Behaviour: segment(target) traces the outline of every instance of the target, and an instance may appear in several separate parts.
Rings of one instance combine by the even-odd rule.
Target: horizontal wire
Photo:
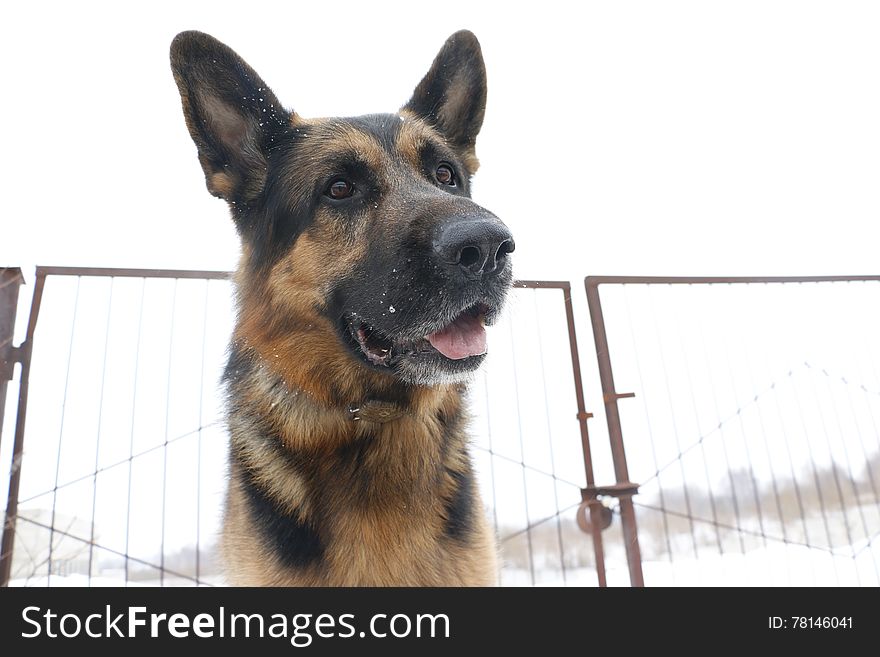
[[[24,516],[18,515],[17,520],[24,521],[41,528],[53,531],[57,534],[67,537],[98,549],[103,550],[112,554],[158,570],[161,570],[168,574],[199,584],[203,584],[209,586],[214,586],[198,579],[166,568],[162,568],[158,565],[142,559],[137,558],[125,553],[104,546],[94,541],[77,536],[66,531],[62,531],[54,528],[46,524]]]
[[[685,448],[669,461],[658,469],[649,477],[642,482],[643,485],[655,479],[667,469],[678,463],[682,457],[700,445],[709,437],[718,431],[725,425],[740,416],[742,411],[757,403],[762,398],[775,389],[777,384],[775,380],[766,388],[754,396],[750,401],[738,408],[729,416],[720,422],[708,432],[700,436],[697,441]],[[802,366],[808,370],[820,373],[828,378],[837,380],[850,387],[858,388],[867,394],[880,396],[880,391],[869,390],[865,385],[848,381],[845,377],[831,374],[825,369],[816,367],[805,361]],[[797,371],[793,369],[788,373],[787,377],[792,377]]]
[[[560,477],[554,474],[529,465],[520,460],[496,452],[489,448],[478,446],[474,446],[474,448],[506,461],[550,478],[555,480],[580,489],[582,485]]]
[[[502,542],[508,541],[526,533],[538,526],[552,520],[574,508],[580,505],[583,502],[579,501],[568,506],[549,516],[528,525],[524,528],[499,539]]]
[[[101,473],[123,465],[135,459],[146,455],[152,452],[163,448],[170,444],[199,433],[201,431],[222,424],[223,420],[218,420],[208,424],[172,438],[167,441],[155,446],[151,447],[124,459],[107,466],[104,466],[94,471],[53,488],[31,496],[19,501],[19,504],[25,504],[38,498],[54,492],[63,488],[68,487]]]
[[[678,517],[702,523],[756,537],[762,538],[784,544],[805,547],[809,549],[823,551],[833,556],[850,558],[854,558],[854,554],[845,554],[838,552],[831,548],[790,540],[741,527],[718,522],[651,505],[633,501],[633,505],[643,508]]]
[[[849,387],[856,387],[867,394],[880,396],[880,391],[867,388],[864,384],[855,382],[848,381],[844,376],[834,373],[830,373],[827,369],[820,366],[815,366],[807,361],[804,361],[804,366],[809,369],[820,373],[830,379],[839,381]]]
[[[873,543],[876,539],[880,538],[880,531],[873,534],[867,538],[865,545],[860,548],[854,552],[853,557],[854,558],[858,556],[867,549],[868,549],[873,547]]]
[[[776,388],[775,380],[770,386],[757,394],[748,402],[739,407],[729,416],[721,421],[717,425],[707,432],[699,437],[696,441],[682,450],[666,464],[658,468],[652,475],[641,482],[642,486],[657,478],[667,469],[679,463],[684,456],[694,449],[700,446],[704,441],[715,433],[721,430],[723,426],[741,416],[741,412],[753,405],[757,404],[758,400]],[[792,376],[794,371],[790,371],[788,376]]]

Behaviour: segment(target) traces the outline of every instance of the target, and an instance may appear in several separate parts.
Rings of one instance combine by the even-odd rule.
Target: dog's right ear
[[[197,147],[199,159],[205,174],[208,191],[232,204],[245,205],[261,193],[265,185],[269,149],[278,134],[282,133],[289,124],[290,117],[273,93],[248,64],[226,45],[206,34],[194,31],[177,34],[171,45],[171,68],[180,93],[187,127]]]
[[[475,153],[475,142],[484,118],[487,92],[486,71],[479,42],[473,33],[462,29],[449,37],[436,57],[429,71],[416,88],[411,99],[402,109],[411,112],[437,128],[462,157],[470,175],[476,172],[479,163]]]

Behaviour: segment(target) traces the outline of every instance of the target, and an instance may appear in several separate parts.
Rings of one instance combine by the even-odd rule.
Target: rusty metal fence
[[[623,536],[607,535],[617,553],[626,553],[632,584],[663,585],[880,585],[880,361],[880,276],[833,277],[714,278],[710,277],[587,277],[585,284],[596,347],[608,431],[619,450],[612,455],[618,486],[610,505],[621,520]]]
[[[20,363],[18,409],[4,436],[10,472],[0,568],[0,581],[16,585],[118,584],[203,585],[221,582],[214,556],[224,483],[226,444],[219,382],[233,315],[230,285],[225,272],[38,267],[23,343],[13,350],[10,330],[4,360],[11,380],[13,363]],[[574,521],[589,448],[569,282],[520,281],[515,286],[508,314],[492,332],[490,357],[472,387],[474,454],[484,498],[503,552],[500,582],[512,585],[596,582],[596,559]],[[17,293],[21,275],[15,272],[7,289]],[[10,299],[3,315],[11,325]]]
[[[473,448],[482,494],[502,549],[499,581],[504,585],[880,584],[880,352],[880,277],[737,278],[587,277],[587,312],[576,315],[568,282],[519,281],[504,319],[491,331],[489,359],[471,387]],[[213,554],[223,496],[226,444],[219,380],[233,318],[231,291],[226,272],[38,267],[30,303],[19,298],[20,270],[0,270],[0,403],[0,456],[10,476],[0,484],[8,492],[0,562],[0,583],[14,585],[207,585],[223,583]],[[597,358],[580,359],[575,326],[589,319]],[[27,320],[19,346],[13,342],[16,304]]]
[[[210,327],[211,320],[223,323],[225,312],[209,312],[211,306],[229,307],[225,272],[37,267],[24,341],[4,359],[21,364],[0,564],[0,582],[26,584],[92,583],[94,571],[108,584],[135,581],[204,583],[201,535],[212,505],[203,503],[202,466],[206,460],[221,469],[224,463],[203,446],[222,441],[216,397],[205,385],[208,376],[218,377],[222,347]],[[182,510],[194,510],[182,550],[166,551],[166,519]],[[197,367],[174,368],[183,350],[196,354]],[[182,473],[177,466],[184,450],[196,451]],[[175,398],[183,395],[186,412],[174,415]],[[208,350],[214,351],[213,374],[208,374]],[[146,510],[159,508],[161,521]]]

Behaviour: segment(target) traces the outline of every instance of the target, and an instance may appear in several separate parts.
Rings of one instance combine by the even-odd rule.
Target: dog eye
[[[347,198],[353,195],[354,191],[354,186],[350,181],[343,179],[336,179],[330,184],[325,192],[326,195],[335,200],[339,200]]]
[[[455,186],[456,182],[454,173],[451,167],[446,164],[440,164],[437,168],[435,174],[437,181],[441,184],[451,186]]]

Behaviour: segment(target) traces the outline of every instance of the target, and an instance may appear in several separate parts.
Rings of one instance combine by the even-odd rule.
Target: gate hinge
[[[25,341],[18,347],[7,345],[0,350],[0,380],[11,381],[13,377],[15,363],[24,363],[29,354],[28,353],[30,346],[29,342]]]
[[[577,511],[576,518],[579,528],[586,533],[590,533],[594,531],[593,523],[596,522],[599,532],[610,527],[613,515],[612,509],[601,502],[600,497],[631,497],[638,492],[639,485],[631,482],[622,482],[608,486],[591,486],[581,489],[582,501]]]
[[[623,482],[607,486],[591,486],[581,489],[582,497],[583,502],[594,500],[601,496],[612,497],[630,497],[638,493],[639,484],[628,482]]]

